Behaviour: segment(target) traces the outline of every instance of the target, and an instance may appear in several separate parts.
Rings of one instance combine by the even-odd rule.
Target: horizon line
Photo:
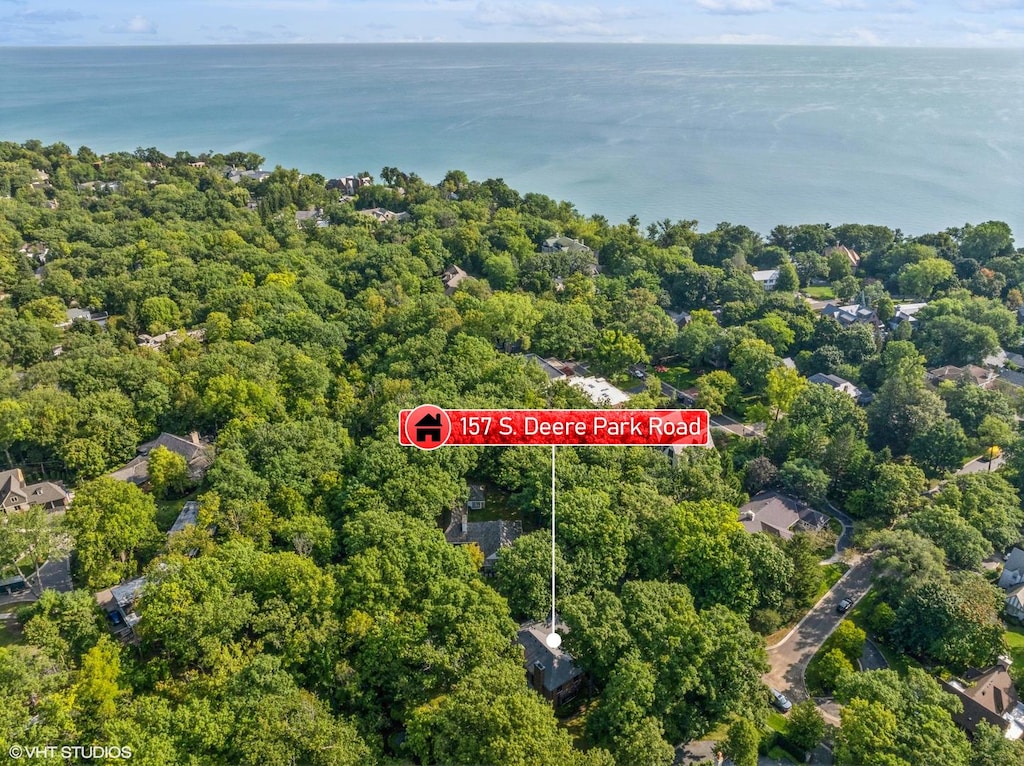
[[[119,44],[115,43],[51,44],[37,44],[0,43],[0,50],[102,49],[211,48],[332,47],[377,46],[598,46],[726,47],[749,48],[794,48],[892,50],[959,50],[1024,52],[1024,45],[881,44],[850,42],[818,43],[775,41],[771,42],[759,41],[746,42],[740,41],[678,41],[674,42],[625,40],[535,41],[456,41],[434,40],[395,40],[391,41],[340,41],[240,42],[164,42]]]

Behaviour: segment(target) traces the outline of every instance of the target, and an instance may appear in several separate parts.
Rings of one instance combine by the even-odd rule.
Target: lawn
[[[823,567],[823,580],[818,592],[816,601],[825,595],[843,575],[850,567],[844,563],[839,562],[827,565]]]
[[[780,763],[795,763],[789,754],[779,746],[775,746],[768,750],[767,757]]]
[[[773,710],[768,714],[767,721],[769,728],[784,735],[788,734],[789,721],[785,716]]]
[[[820,300],[826,300],[833,299],[835,296],[831,287],[826,285],[820,286],[809,286],[802,289],[803,293],[810,298]]]
[[[196,490],[183,497],[171,500],[161,500],[154,498],[157,509],[155,520],[156,525],[161,532],[165,532],[170,529],[177,517],[180,513],[186,501],[195,500],[198,494],[198,490]]]
[[[1007,627],[1004,637],[1014,663],[1018,667],[1024,667],[1024,628],[1018,627]]]
[[[655,373],[659,379],[680,390],[686,390],[694,386],[696,379],[703,373],[700,371],[694,371],[684,366],[671,366],[666,372],[660,373]]]
[[[15,625],[14,621],[5,618],[0,620],[0,647],[10,646],[21,642],[21,635],[20,630],[11,626]]]

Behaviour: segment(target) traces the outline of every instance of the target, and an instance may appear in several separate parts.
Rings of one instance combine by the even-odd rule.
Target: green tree
[[[730,725],[727,737],[722,747],[723,752],[738,766],[756,766],[758,762],[758,747],[760,743],[761,735],[755,724],[745,718],[740,718]]]
[[[594,346],[594,360],[605,373],[622,372],[628,365],[648,361],[649,357],[640,342],[635,336],[616,330],[605,329],[601,332]]]
[[[806,700],[793,706],[789,716],[788,735],[789,740],[797,747],[806,753],[816,748],[821,742],[825,734],[825,722],[813,700]]]
[[[173,452],[162,446],[158,446],[149,453],[148,460],[148,473],[153,492],[158,498],[165,498],[169,495],[180,495],[186,490],[190,483],[187,463],[183,456]]]
[[[74,540],[85,583],[94,590],[115,584],[138,573],[140,554],[160,538],[155,523],[156,507],[151,497],[144,494],[133,484],[103,477],[82,485],[76,493],[75,501],[66,513],[66,520]]]
[[[840,648],[833,648],[820,657],[817,662],[819,676],[822,686],[828,691],[834,690],[841,679],[846,674],[854,672],[854,666]]]
[[[720,414],[732,401],[738,385],[736,380],[729,372],[722,370],[716,370],[696,378],[695,385],[698,391],[697,406],[708,410],[710,414],[715,415]]]
[[[117,714],[118,700],[124,693],[119,684],[120,670],[120,648],[108,635],[99,635],[98,642],[83,655],[82,664],[74,690],[76,706],[80,712],[84,731],[101,732],[105,722],[113,718]]]
[[[785,463],[779,469],[779,479],[787,489],[813,504],[821,503],[824,499],[829,485],[829,478],[823,471],[808,460],[800,457]]]
[[[557,726],[550,706],[522,683],[522,669],[517,662],[505,661],[489,667],[471,670],[447,693],[415,709],[408,722],[408,748],[424,763],[474,764],[485,763],[516,763],[601,765],[609,766],[611,760],[607,752],[597,749],[584,754],[574,750],[566,732]]]
[[[781,361],[775,354],[771,346],[759,339],[744,339],[729,353],[729,359],[732,366],[732,373],[743,390],[748,392],[759,393],[765,390],[767,383],[767,376],[771,369],[780,365]]]
[[[893,712],[876,702],[869,702],[862,699],[854,699],[843,708],[841,714],[842,726],[837,734],[835,755],[837,766],[861,766],[869,763],[881,766],[913,766],[898,755],[897,736],[897,719]]]

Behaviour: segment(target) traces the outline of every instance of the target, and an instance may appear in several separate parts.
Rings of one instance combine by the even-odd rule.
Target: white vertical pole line
[[[551,463],[551,606],[551,633],[556,633],[555,614],[555,590],[556,568],[555,525],[555,466],[556,446],[552,444]]]

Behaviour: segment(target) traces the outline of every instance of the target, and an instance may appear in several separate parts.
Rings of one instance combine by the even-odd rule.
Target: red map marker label
[[[436,449],[448,443],[452,432],[452,422],[447,412],[440,408],[433,405],[422,405],[412,410],[403,410],[401,414],[406,416],[403,420],[400,415],[400,443],[404,445],[412,445],[424,450],[431,450]]]
[[[709,446],[710,422],[707,410],[443,410],[428,404],[412,410],[402,410],[399,416],[400,444],[434,450],[438,446],[603,445],[634,446]]]

